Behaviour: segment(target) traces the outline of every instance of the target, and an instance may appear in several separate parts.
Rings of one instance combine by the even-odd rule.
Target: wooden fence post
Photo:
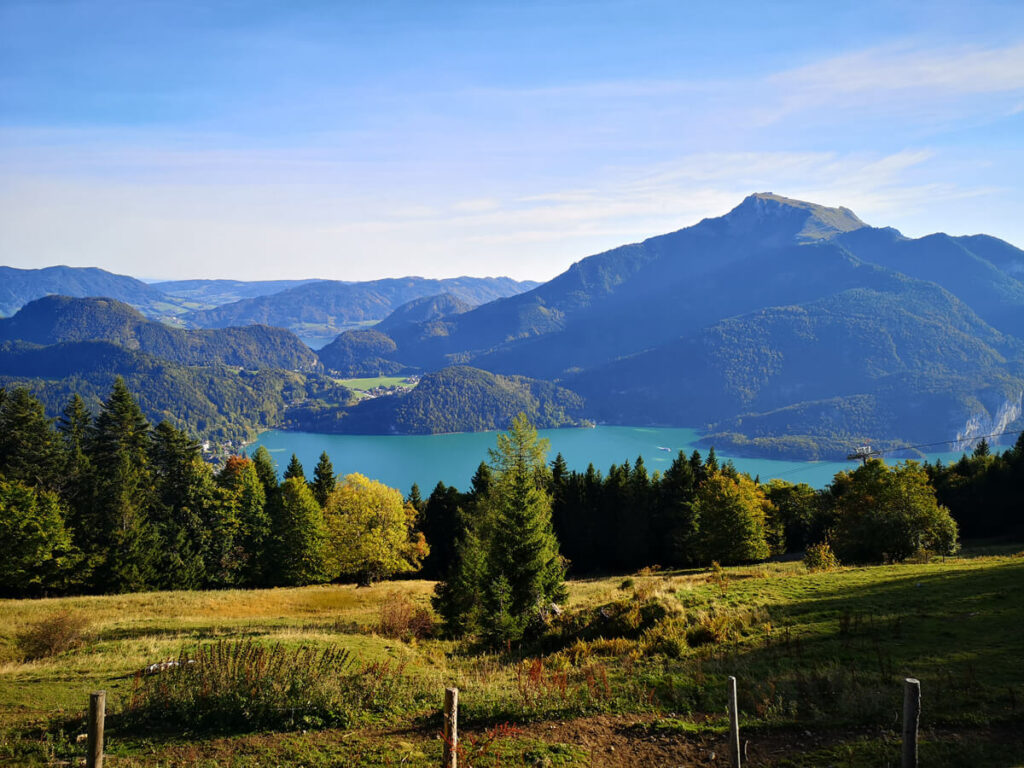
[[[918,768],[918,732],[921,704],[920,683],[918,679],[906,678],[904,690],[903,725],[902,760],[902,768]]]
[[[444,706],[443,759],[443,768],[457,768],[458,721],[458,688],[445,688]]]
[[[87,755],[86,760],[86,768],[103,768],[105,708],[105,691],[99,691],[90,694],[90,701],[88,715]]]
[[[729,742],[729,748],[731,755],[732,763],[731,761],[732,768],[741,768],[741,761],[738,708],[737,699],[736,678],[733,676],[729,676],[728,681],[730,731]]]

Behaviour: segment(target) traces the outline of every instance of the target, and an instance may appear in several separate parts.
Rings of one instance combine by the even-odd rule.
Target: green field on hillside
[[[465,765],[725,765],[725,678],[736,675],[749,766],[898,765],[902,680],[910,675],[922,680],[922,766],[1010,766],[1024,763],[1024,551],[1016,546],[928,562],[810,573],[798,562],[572,581],[569,601],[549,631],[529,653],[484,654],[446,640],[389,638],[385,631],[396,606],[427,607],[433,583],[401,580],[365,588],[343,585],[264,590],[158,593],[0,602],[0,765],[47,764],[84,756],[84,745],[75,743],[90,690],[108,690],[108,753],[114,766],[440,765],[439,712],[445,685],[459,686]],[[155,728],[128,727],[122,717],[138,671],[151,663],[192,654],[202,645],[235,639],[288,649],[341,647],[397,682],[392,704],[343,728],[306,727],[278,733],[205,728],[177,721]],[[25,662],[17,639],[35,624],[66,610],[89,621],[84,645],[54,656]]]
[[[339,384],[347,388],[360,392],[365,392],[380,387],[396,387],[404,389],[411,388],[415,385],[409,381],[407,377],[399,376],[379,376],[377,377],[338,379],[334,380]]]

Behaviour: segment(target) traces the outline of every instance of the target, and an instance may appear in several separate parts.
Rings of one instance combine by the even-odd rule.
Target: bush
[[[31,625],[16,636],[16,645],[25,660],[34,660],[57,655],[82,646],[86,640],[90,622],[84,616],[67,611],[63,611]]]
[[[829,571],[839,567],[840,563],[827,542],[811,545],[807,549],[803,561],[809,572],[825,571]]]
[[[432,635],[434,628],[434,618],[432,613],[427,607],[415,605],[406,595],[399,593],[391,593],[381,605],[377,631],[384,636],[403,640],[407,642],[413,639],[422,639]]]
[[[347,727],[373,713],[391,711],[404,687],[403,668],[386,663],[358,667],[347,649],[298,647],[290,650],[279,644],[267,647],[248,640],[204,645],[191,654],[182,651],[178,659],[152,674],[137,673],[127,707],[120,717],[123,725],[161,726],[167,723],[187,723],[194,730],[278,730],[330,726]]]

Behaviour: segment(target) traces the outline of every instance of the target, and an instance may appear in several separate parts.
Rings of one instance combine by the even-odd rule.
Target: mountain
[[[364,400],[349,408],[326,408],[315,405],[295,409],[291,416],[298,427],[313,431],[358,434],[428,434],[506,429],[517,414],[524,412],[539,429],[583,425],[583,399],[574,392],[547,382],[517,376],[507,377],[464,366],[454,366],[424,376],[414,389],[407,393]]]
[[[929,436],[953,434],[973,419],[987,420],[1014,400],[1022,387],[1020,338],[1024,338],[1024,286],[1018,278],[1024,252],[986,236],[907,238],[894,229],[869,227],[847,208],[830,208],[770,194],[751,195],[729,213],[674,232],[589,257],[531,291],[435,321],[384,328],[364,353],[356,343],[348,343],[350,367],[359,367],[362,354],[380,368],[435,370],[456,362],[492,371],[561,381],[587,397],[587,414],[615,423],[656,423],[728,429],[737,444],[754,439],[779,439],[798,429],[784,420],[800,411],[800,434],[835,453],[853,439],[908,440],[924,437],[928,421],[887,417],[922,409],[913,398],[927,394],[937,409]],[[837,397],[862,398],[838,427],[821,403]]]
[[[449,292],[462,301],[475,305],[518,293],[532,287],[535,283],[522,283],[506,278],[479,278],[463,277],[441,280],[407,277],[355,283],[335,281],[319,281],[299,286],[271,295],[245,299],[213,309],[193,312],[186,318],[199,327],[214,328],[259,323],[296,329],[301,327],[316,326],[337,332],[346,328],[365,323],[380,321],[401,305],[415,299]]]
[[[411,323],[430,323],[448,316],[462,314],[472,309],[475,305],[463,300],[451,293],[444,293],[414,299],[400,306],[375,326],[377,330],[385,332],[403,325]]]
[[[663,346],[572,377],[566,383],[588,398],[588,414],[602,420],[635,424],[649,423],[652,414],[670,413],[685,423],[707,425],[717,446],[757,447],[762,454],[816,459],[847,452],[849,446],[870,443],[885,448],[904,441],[931,442],[941,435],[953,436],[963,429],[969,413],[994,413],[1006,403],[1020,398],[1024,371],[1024,343],[992,329],[960,301],[936,285],[896,275],[887,290],[854,289],[803,305],[770,308],[725,320]]]
[[[22,269],[0,266],[0,316],[11,316],[31,301],[52,294],[76,297],[104,296],[109,297],[158,314],[161,306],[168,301],[168,297],[156,288],[131,277],[114,274],[98,268],[76,268],[64,266],[57,266],[40,269]]]
[[[321,367],[316,356],[289,331],[265,326],[211,330],[180,330],[148,319],[131,306],[112,299],[48,296],[29,303],[13,317],[0,319],[0,340],[20,340],[42,345],[83,341],[104,341],[183,365],[201,365],[220,364],[251,369],[272,368],[313,372]]]
[[[191,308],[207,309],[245,299],[274,294],[285,290],[318,281],[314,279],[300,280],[253,281],[244,281],[224,279],[195,279],[191,280],[168,281],[152,283],[152,287],[166,295],[200,306]]]
[[[400,372],[405,366],[388,358],[396,351],[396,343],[388,336],[375,328],[350,330],[338,335],[334,341],[317,351],[318,358],[325,368],[345,377],[368,377],[392,375]]]

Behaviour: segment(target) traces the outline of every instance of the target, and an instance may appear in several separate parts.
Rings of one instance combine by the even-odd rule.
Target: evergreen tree
[[[274,510],[275,514],[272,520],[273,542],[273,581],[276,585],[295,586],[321,582],[326,579],[325,566],[325,529],[323,513],[305,482],[300,478],[294,477],[286,480],[280,487],[280,501]]]
[[[481,462],[478,466],[471,481],[470,495],[475,499],[481,499],[486,498],[490,488],[493,474],[490,466],[485,462]]]
[[[283,480],[297,479],[305,481],[304,469],[302,465],[295,454],[293,453],[289,463],[283,475]]]
[[[267,510],[266,494],[253,461],[240,456],[231,456],[227,461],[218,478],[220,485],[231,495],[238,522],[237,536],[235,541],[239,560],[239,575],[241,583],[252,585],[264,584],[271,559],[268,549],[271,533],[271,520]]]
[[[58,441],[51,419],[46,417],[43,406],[27,389],[19,387],[7,394],[0,408],[0,474],[9,480],[20,481],[30,486],[52,489],[58,488],[61,466],[61,457]]]
[[[201,459],[198,443],[164,420],[153,430],[150,460],[155,496],[151,519],[164,542],[160,552],[159,585],[167,589],[196,589],[208,583],[222,584],[219,559],[211,553],[211,520],[214,516],[215,496],[210,470]]]
[[[320,456],[314,471],[314,478],[310,485],[314,497],[321,507],[325,506],[328,498],[336,487],[337,481],[329,455],[324,451]],[[298,472],[302,471],[300,466]]]
[[[481,630],[493,644],[516,642],[522,639],[532,621],[540,619],[550,603],[564,600],[566,593],[564,583],[565,563],[559,553],[551,522],[550,478],[545,459],[547,441],[538,439],[537,432],[521,413],[514,419],[509,431],[498,436],[497,448],[489,452],[493,479],[472,526],[457,548],[457,558],[450,577],[439,588],[434,602],[445,621],[446,629],[452,634]]]
[[[271,455],[265,446],[260,446],[255,452],[252,457],[253,464],[256,472],[264,488],[265,497],[269,501],[277,491],[279,484],[277,478],[277,467],[275,462]]]
[[[430,552],[424,561],[422,570],[424,578],[443,578],[448,571],[455,557],[456,541],[463,533],[464,527],[460,509],[464,502],[464,498],[454,486],[447,486],[442,482],[438,482],[426,503],[422,517],[421,528],[430,546]]]
[[[660,563],[673,566],[688,564],[695,559],[693,549],[697,532],[696,517],[693,507],[697,483],[693,462],[688,460],[680,450],[659,484],[651,535],[655,543],[654,551]]]
[[[32,488],[18,481],[0,481],[0,539],[3,543],[4,556],[0,558],[0,595],[8,597],[36,597],[64,591],[72,581],[80,557],[73,544],[56,494],[47,490]]]
[[[411,487],[409,493],[405,499],[406,503],[413,507],[418,513],[422,514],[425,510],[426,506],[426,502],[422,499],[420,489],[417,483],[414,482]]]
[[[709,449],[707,456],[704,463],[704,468],[708,477],[719,470],[719,465],[714,447],[712,445]]]
[[[150,426],[120,376],[118,377],[93,427],[89,455],[94,477],[92,510],[94,517],[88,546],[99,562],[98,585],[106,592],[140,591],[156,585],[158,555],[162,544],[148,516],[153,502],[153,485],[148,456]]]
[[[85,512],[84,507],[88,502],[89,484],[91,469],[87,454],[92,418],[81,397],[75,393],[69,401],[57,425],[63,444],[62,494],[69,506],[69,526],[76,535],[81,535],[81,520]]]

